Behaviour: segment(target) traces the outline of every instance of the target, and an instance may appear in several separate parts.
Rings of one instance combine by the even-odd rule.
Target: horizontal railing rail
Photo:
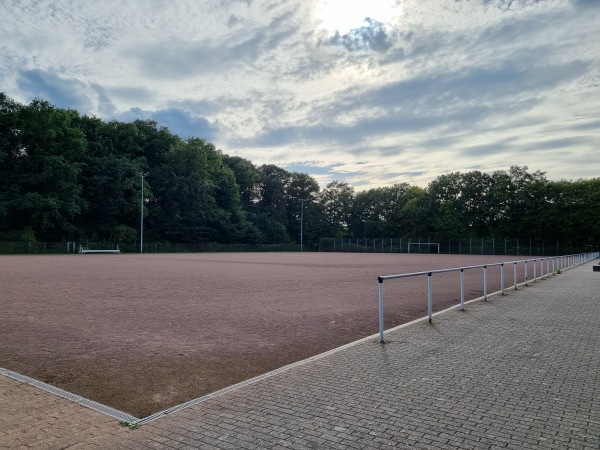
[[[587,252],[578,254],[559,256],[523,259],[510,261],[431,270],[399,274],[378,276],[379,298],[379,327],[380,343],[384,343],[384,280],[399,279],[427,275],[428,322],[432,322],[433,307],[432,280],[433,274],[453,272],[460,271],[460,309],[464,311],[465,293],[464,271],[468,270],[482,268],[483,272],[483,300],[486,301],[489,295],[500,293],[504,296],[505,286],[505,266],[513,265],[513,289],[517,289],[519,284],[529,285],[529,263],[532,262],[533,276],[532,281],[537,282],[537,280],[552,276],[561,271],[570,269],[600,257],[600,252]],[[500,290],[491,293],[487,293],[487,268],[500,266]],[[517,266],[522,262],[524,269],[524,283],[518,283]],[[538,274],[538,261],[539,263],[539,277]]]

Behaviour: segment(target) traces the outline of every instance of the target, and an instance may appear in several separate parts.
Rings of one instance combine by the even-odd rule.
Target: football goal
[[[408,253],[435,253],[440,254],[440,244],[433,242],[412,242],[408,244]]]

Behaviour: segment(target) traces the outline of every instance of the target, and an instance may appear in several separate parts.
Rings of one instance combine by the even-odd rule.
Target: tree
[[[351,236],[358,237],[377,236],[381,236],[381,229],[380,225],[381,219],[378,212],[379,210],[378,206],[381,200],[381,195],[382,191],[379,189],[370,189],[357,193],[354,197],[349,218],[350,220],[348,227]]]
[[[287,202],[286,193],[291,174],[283,169],[275,165],[270,164],[260,166],[259,169],[261,176],[258,186],[257,217],[257,225],[263,237],[263,242],[268,243],[286,243],[290,241],[290,237],[287,226],[286,207]]]
[[[471,171],[460,176],[460,194],[456,201],[456,205],[462,217],[462,223],[465,228],[464,232],[469,236],[480,238],[490,236],[492,224],[493,216],[490,206],[491,199],[490,192],[493,179],[489,174],[478,171]]]
[[[240,204],[239,190],[233,172],[223,164],[221,153],[211,144],[197,138],[192,138],[184,142],[180,141],[173,145],[163,165],[156,169],[156,175],[154,179],[154,193],[161,209],[161,229],[167,239],[177,242],[197,242],[204,241],[227,242],[256,240],[256,231],[246,220]]]
[[[7,97],[4,93],[0,93],[0,229],[3,235],[11,235],[19,241],[21,232],[18,230],[7,231],[16,226],[11,217],[12,210],[11,203],[12,199],[19,195],[20,187],[20,179],[19,175],[16,171],[16,159],[18,159],[18,150],[20,146],[20,140],[21,128],[19,125],[19,114],[22,106]]]
[[[172,146],[164,164],[157,168],[153,184],[155,196],[161,208],[161,221],[160,225],[166,238],[178,242],[198,242],[204,240],[212,241],[217,239],[221,240],[213,226],[215,222],[223,218],[223,212],[218,209],[215,197],[215,187],[213,175],[218,170],[221,163],[220,157],[212,146],[199,139],[192,139],[186,142],[179,142]]]
[[[594,219],[600,217],[600,178],[585,180],[548,182],[549,202],[550,208],[547,208],[544,216],[540,218],[546,225],[546,239],[563,245],[574,246],[585,249],[600,249],[600,223]]]
[[[249,161],[240,157],[234,156],[223,155],[223,162],[233,173],[237,184],[239,188],[239,195],[242,208],[248,213],[254,213],[260,197],[260,192],[259,190],[262,173]]]
[[[437,238],[442,239],[453,238],[461,236],[468,231],[463,220],[458,201],[461,195],[461,172],[455,172],[448,174],[440,175],[428,185],[427,194],[430,199],[432,218],[432,227]]]
[[[54,108],[47,102],[36,99],[26,106],[18,107],[3,95],[1,108],[2,148],[2,172],[7,175],[3,182],[6,186],[0,198],[0,213],[3,217],[5,230],[15,233],[26,230],[37,238],[47,240],[71,239],[76,230],[72,220],[85,209],[87,205],[80,195],[81,189],[78,178],[81,171],[81,162],[86,149],[85,135],[73,124],[79,115],[74,111]]]
[[[501,216],[496,228],[499,235],[520,237],[539,237],[542,224],[539,219],[545,209],[549,206],[546,194],[548,183],[544,172],[538,171],[531,173],[527,172],[528,166],[511,166],[508,172],[498,171],[492,176],[496,181],[501,180],[499,187],[492,190],[497,199],[502,199],[500,203],[502,208],[491,209],[493,211],[500,210]]]
[[[312,223],[312,219],[313,210],[312,206],[316,201],[317,196],[319,192],[319,186],[315,179],[305,173],[294,172],[290,174],[288,183],[285,190],[286,198],[286,205],[285,205],[288,234],[295,237],[295,242],[300,243],[302,230],[304,242],[309,243],[314,243],[313,230],[305,225]],[[304,220],[303,224],[300,220]]]
[[[87,150],[82,160],[82,169],[80,174],[81,196],[88,206],[77,218],[76,223],[81,239],[95,241],[102,240],[126,242],[132,242],[138,239],[140,204],[141,174],[147,171],[146,157],[131,155],[128,150],[114,144],[111,133],[115,126],[114,124],[108,125],[98,118],[84,116],[78,118],[76,125],[86,136]],[[146,198],[153,199],[152,191],[145,185]]]
[[[406,224],[405,228],[406,232],[405,237],[429,236],[432,231],[432,223],[431,205],[428,199],[426,190],[417,186],[411,186],[406,194],[406,201],[402,208],[404,220]]]
[[[331,181],[324,190],[320,192],[318,200],[323,209],[323,213],[325,217],[327,225],[327,236],[335,238],[340,238],[348,234],[349,223],[351,220],[351,210],[354,197],[354,190],[348,183],[336,181]]]

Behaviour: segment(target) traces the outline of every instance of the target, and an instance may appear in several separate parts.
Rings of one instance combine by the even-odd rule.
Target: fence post
[[[500,267],[501,275],[501,295],[505,295],[504,292],[504,263],[502,263]]]
[[[536,282],[537,282],[537,276],[536,269],[537,261],[535,258],[533,261],[533,281]]]
[[[514,275],[513,273],[514,281],[514,290],[517,290],[517,262],[514,262]]]
[[[524,274],[525,276],[525,286],[528,286],[528,260],[525,260]]]
[[[431,325],[432,321],[432,272],[428,272],[428,312],[429,322]]]
[[[460,273],[460,292],[461,306],[461,310],[464,311],[464,268],[461,268]]]
[[[384,298],[383,279],[380,275],[378,278],[379,294],[379,325],[380,343],[384,343],[384,311],[383,313],[384,305]]]

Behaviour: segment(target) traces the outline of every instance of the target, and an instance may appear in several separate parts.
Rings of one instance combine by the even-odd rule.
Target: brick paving
[[[8,448],[30,447],[47,448],[178,448],[235,449],[284,448],[298,449],[485,448],[600,449],[600,276],[589,263],[552,278],[542,280],[507,294],[468,304],[465,312],[454,310],[435,316],[434,326],[421,321],[386,333],[387,344],[381,345],[371,338],[209,399],[131,430],[119,425],[115,419],[17,381],[0,376],[0,446]]]

